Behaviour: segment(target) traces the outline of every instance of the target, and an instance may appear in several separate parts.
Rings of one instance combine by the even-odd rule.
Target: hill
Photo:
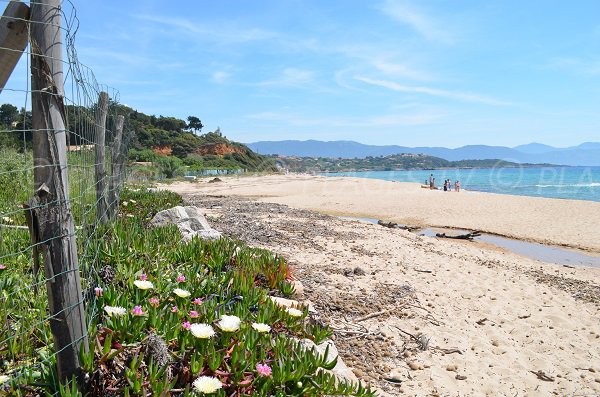
[[[357,171],[380,171],[403,170],[416,170],[429,169],[454,168],[522,167],[523,164],[508,162],[496,159],[480,160],[472,160],[450,161],[437,157],[420,154],[405,154],[407,153],[384,156],[348,159],[344,158],[318,157],[297,157],[275,156],[278,167],[285,169],[291,172],[334,172]],[[530,163],[525,166],[533,166]]]
[[[442,158],[449,161],[472,160],[499,159],[519,163],[547,163],[576,166],[600,166],[600,143],[587,142],[580,145],[566,148],[556,148],[548,145],[536,144],[523,145],[512,148],[502,146],[470,145],[453,149],[441,147],[410,147],[394,145],[379,146],[362,144],[354,141],[323,141],[311,140],[303,141],[286,140],[282,141],[264,141],[247,144],[251,149],[261,154],[276,154],[284,156],[317,157],[346,158],[364,158],[368,156],[385,156],[402,153],[411,154],[423,154]]]

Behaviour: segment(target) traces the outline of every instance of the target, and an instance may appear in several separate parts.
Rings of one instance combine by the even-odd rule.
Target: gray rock
[[[191,206],[178,206],[162,211],[156,214],[149,224],[152,226],[165,226],[173,224],[177,226],[181,233],[184,241],[190,241],[193,237],[197,236],[202,239],[207,239],[209,240],[221,238],[221,233],[210,226],[199,208]]]
[[[354,373],[350,369],[343,361],[339,355],[338,351],[335,345],[332,340],[327,340],[318,345],[315,344],[312,340],[308,339],[304,339],[300,341],[307,349],[311,349],[315,347],[318,354],[324,355],[327,347],[329,347],[327,359],[329,361],[331,361],[337,357],[338,359],[335,367],[331,371],[337,378],[352,382],[357,385],[358,379]]]

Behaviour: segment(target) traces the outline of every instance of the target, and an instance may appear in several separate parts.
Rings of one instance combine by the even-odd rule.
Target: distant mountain
[[[402,153],[413,154],[424,154],[442,158],[449,161],[499,159],[521,163],[546,163],[576,166],[600,166],[600,143],[587,142],[580,145],[567,148],[558,148],[537,143],[522,145],[513,148],[500,146],[470,145],[452,149],[440,147],[409,147],[394,145],[382,146],[361,144],[353,141],[325,141],[309,140],[305,141],[289,140],[282,141],[264,141],[247,144],[251,149],[260,154],[277,154],[285,156],[342,158],[362,158],[370,156],[385,156]]]
[[[535,154],[539,154],[551,152],[557,150],[557,148],[547,145],[539,143],[529,143],[531,144],[520,145],[513,148],[514,149],[524,153]]]

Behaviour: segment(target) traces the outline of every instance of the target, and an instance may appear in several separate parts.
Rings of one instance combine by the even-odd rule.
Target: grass
[[[175,226],[150,228],[147,222],[159,211],[181,203],[181,197],[169,192],[152,192],[145,189],[127,189],[123,192],[118,219],[110,225],[80,229],[77,237],[89,335],[90,351],[81,353],[86,391],[90,396],[185,396],[198,395],[233,396],[313,396],[336,395],[372,396],[374,392],[362,386],[338,381],[328,371],[336,364],[301,344],[302,338],[319,342],[332,334],[329,328],[307,322],[307,308],[298,306],[297,311],[280,308],[269,299],[269,294],[289,295],[294,291],[288,279],[289,271],[284,259],[266,250],[251,248],[240,242],[226,239],[209,242],[196,239],[184,244]],[[33,277],[28,232],[20,229],[1,229],[0,255],[4,268],[0,273],[0,304],[2,323],[0,330],[0,393],[18,396],[50,395],[69,396],[81,395],[72,384],[62,385],[57,381],[53,342],[48,322],[46,290],[43,275]],[[38,284],[37,293],[32,293],[32,286]],[[210,389],[211,382],[219,388]]]

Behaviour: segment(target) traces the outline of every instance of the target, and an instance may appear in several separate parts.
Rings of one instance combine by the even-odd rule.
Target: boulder
[[[354,384],[358,383],[358,379],[354,373],[350,370],[339,355],[338,351],[335,345],[331,340],[327,340],[318,345],[316,345],[311,339],[302,339],[301,342],[305,348],[310,350],[314,347],[319,355],[324,355],[327,347],[329,347],[327,360],[331,361],[337,357],[338,359],[335,367],[330,372],[338,378],[348,381],[353,382]]]
[[[181,233],[184,241],[190,241],[193,237],[197,236],[202,239],[207,239],[209,240],[221,238],[221,233],[210,226],[199,208],[192,206],[177,206],[175,207],[161,211],[154,216],[150,223],[151,226],[165,226],[173,224],[177,226]]]

